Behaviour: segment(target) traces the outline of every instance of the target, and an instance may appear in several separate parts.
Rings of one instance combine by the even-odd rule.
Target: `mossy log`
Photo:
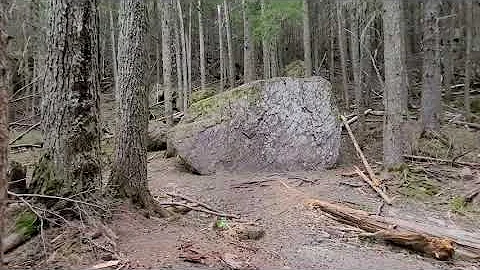
[[[16,218],[15,225],[15,231],[11,233],[5,238],[3,239],[3,243],[2,248],[4,253],[7,253],[11,251],[21,245],[28,240],[33,236],[38,233],[39,229],[39,221],[37,217],[33,212],[29,211],[24,211],[19,214]]]

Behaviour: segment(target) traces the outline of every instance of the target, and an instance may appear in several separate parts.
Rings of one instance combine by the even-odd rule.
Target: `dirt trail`
[[[131,211],[126,210],[114,218],[115,230],[121,238],[118,248],[129,258],[132,269],[156,269],[160,268],[179,269],[206,269],[205,266],[184,262],[179,258],[181,246],[189,245],[202,252],[215,257],[227,253],[233,254],[259,269],[467,269],[477,269],[475,265],[458,263],[440,262],[395,247],[358,240],[356,231],[352,228],[336,222],[319,212],[312,211],[303,206],[303,200],[309,198],[318,198],[341,202],[363,210],[375,212],[382,201],[360,179],[340,177],[341,169],[318,172],[304,172],[280,174],[245,174],[241,175],[221,174],[209,176],[201,176],[190,174],[178,165],[174,159],[165,160],[159,157],[149,163],[150,188],[155,195],[161,195],[163,189],[186,195],[211,205],[226,212],[239,214],[242,218],[260,223],[266,230],[266,235],[258,241],[239,241],[231,239],[212,229],[215,218],[198,212],[191,212],[174,221],[148,219]],[[421,204],[412,204],[403,202],[391,207],[384,207],[384,215],[398,215],[405,219],[415,220],[449,226],[453,225],[444,214],[432,210]],[[243,188],[234,188],[233,185],[251,180],[277,179],[282,181],[266,182],[260,185],[249,185]],[[300,181],[296,177],[315,181],[315,184],[305,182],[299,187]],[[223,269],[220,264],[211,264],[212,269]],[[300,193],[285,186],[282,182],[302,192]],[[341,182],[355,183],[356,188]]]

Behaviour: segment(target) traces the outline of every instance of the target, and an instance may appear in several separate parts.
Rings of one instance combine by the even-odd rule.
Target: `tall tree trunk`
[[[190,3],[189,6],[189,22],[187,50],[187,59],[188,79],[188,92],[186,97],[187,99],[187,105],[190,104],[191,100],[192,84],[192,3]]]
[[[338,40],[340,55],[342,75],[342,84],[344,99],[347,112],[350,107],[350,100],[348,88],[347,69],[346,58],[347,54],[346,47],[346,38],[344,33],[345,25],[343,14],[343,0],[337,0],[336,10],[337,10],[338,35]]]
[[[161,50],[160,52],[161,43],[157,40],[156,39],[155,44],[156,72],[155,87],[153,88],[155,92],[155,103],[160,101],[161,88],[159,87],[161,84],[161,78],[162,74],[161,69]],[[161,7],[160,9],[156,0],[154,3],[154,14],[155,26],[158,27],[154,30],[157,30],[160,25],[161,27],[161,23],[159,23],[161,19]],[[161,31],[155,32],[158,33],[160,32],[160,35],[157,35],[161,41]]]
[[[424,55],[423,64],[423,77],[422,100],[422,117],[423,131],[433,131],[439,129],[439,121],[441,105],[440,71],[439,50],[440,39],[439,28],[437,20],[439,13],[440,1],[436,0],[426,0],[424,3],[424,18],[423,51]]]
[[[266,38],[266,32],[262,33],[262,51],[263,59],[264,79],[267,79],[272,77],[271,72],[271,65],[270,61],[272,56],[271,55],[271,50],[269,44],[269,43]],[[262,21],[266,19],[264,17],[265,15],[265,0],[261,0],[261,13],[263,18]]]
[[[335,78],[335,28],[335,19],[333,16],[331,19],[330,17],[329,28],[330,33],[329,31],[330,38],[329,36],[330,42],[330,48],[329,50],[330,54],[329,73],[330,81],[333,85]],[[334,1],[332,0],[330,2],[329,0],[330,13],[331,11],[332,13],[335,8]]]
[[[444,45],[444,66],[445,68],[444,73],[445,77],[444,81],[445,91],[445,100],[450,101],[452,97],[451,92],[452,94],[451,87],[453,83],[454,74],[453,76],[454,68],[454,47],[455,49],[454,42],[454,35],[456,24],[456,17],[447,18],[448,20],[446,35],[447,35],[446,39],[446,43]],[[456,8],[457,4],[452,2],[448,4],[450,4],[450,8],[453,14],[456,14]]]
[[[115,30],[116,28],[114,23],[113,12],[113,4],[112,2],[109,12],[110,25],[110,29],[112,52],[112,66],[114,78],[114,87],[115,97],[116,103],[118,100],[118,72],[117,55],[116,51],[117,49],[117,45],[115,35]]]
[[[48,53],[46,64],[49,68],[45,70],[44,87],[44,97],[42,105],[42,117],[44,144],[45,151],[33,173],[31,186],[34,193],[66,197],[79,194],[86,200],[96,200],[101,182],[101,171],[99,155],[100,143],[98,52],[97,4],[96,0],[71,1],[67,0],[49,0],[49,27],[47,43]]]
[[[7,14],[8,5],[5,1],[0,4],[0,82],[0,239],[4,239],[5,225],[5,211],[7,196],[7,187],[8,185],[7,174],[9,134],[8,127],[8,94],[10,86],[10,67],[7,54],[7,49],[9,36],[6,31],[6,19],[4,14]],[[0,241],[0,269],[3,269],[3,248],[2,241]]]
[[[218,25],[219,46],[219,50],[220,70],[219,69],[220,77],[220,84],[219,91],[217,92],[222,92],[224,91],[225,83],[225,67],[224,48],[223,41],[222,18],[221,5],[217,5]]]
[[[227,40],[228,62],[228,72],[229,84],[232,89],[235,85],[235,80],[234,65],[232,41],[231,29],[230,24],[229,6],[227,0],[224,0],[224,16],[226,35]]]
[[[383,161],[386,169],[397,167],[403,162],[403,136],[402,127],[403,121],[402,98],[402,92],[406,91],[404,76],[405,64],[403,60],[402,53],[404,43],[400,41],[402,37],[401,24],[401,0],[384,0],[383,3],[384,12],[383,17],[384,41],[385,80],[384,100],[385,114],[383,130],[384,130],[383,141]]]
[[[111,173],[111,183],[117,187],[118,196],[129,198],[135,204],[143,208],[155,210],[162,215],[160,208],[155,209],[156,205],[148,189],[147,176],[147,159],[146,140],[148,121],[148,91],[146,87],[146,51],[145,44],[147,28],[146,7],[144,0],[121,0],[119,19],[121,23],[120,27],[118,56],[119,76],[119,118],[117,130],[122,131],[117,133],[115,155]]]
[[[471,88],[472,66],[472,34],[474,25],[473,24],[473,0],[466,0],[466,6],[465,10],[466,14],[465,18],[466,20],[466,49],[465,76],[464,99],[464,105],[465,117],[468,122],[471,116],[470,92]]]
[[[182,110],[181,109],[183,105],[183,91],[182,62],[180,38],[180,32],[178,24],[178,21],[172,14],[173,24],[174,46],[176,66],[177,85],[176,98],[176,103],[175,107],[180,110]],[[173,11],[173,6],[172,8],[172,13]]]
[[[305,76],[306,77],[311,77],[312,75],[312,59],[311,44],[310,23],[309,4],[308,0],[303,0],[303,34],[304,54]]]
[[[201,0],[198,0],[198,14],[199,34],[199,44],[200,64],[200,71],[201,89],[204,90],[206,89],[206,77],[205,56],[205,51],[204,34],[204,30],[202,10]]]
[[[358,5],[359,11],[360,18],[358,18],[361,23],[359,25],[359,29],[361,29],[360,35],[361,43],[360,48],[361,68],[362,86],[364,97],[363,97],[365,106],[371,107],[372,99],[373,78],[375,78],[374,73],[373,67],[371,62],[370,53],[374,51],[374,49],[372,45],[373,43],[371,32],[373,20],[371,20],[371,8],[369,2],[364,2]]]
[[[166,122],[169,127],[173,127],[173,118],[172,95],[172,71],[171,30],[171,20],[170,15],[172,6],[171,2],[172,0],[163,1],[162,31],[162,42],[163,76],[164,104],[165,102],[165,114]],[[167,144],[166,157],[170,157],[174,155],[174,151],[169,141],[167,139]]]
[[[350,11],[351,19],[351,55],[354,80],[355,104],[356,106],[355,111],[359,118],[358,120],[357,137],[360,147],[364,144],[365,121],[364,108],[364,102],[362,90],[362,71],[360,55],[360,45],[359,41],[360,37],[359,32],[359,26],[360,8],[358,3],[353,3]]]
[[[182,65],[182,78],[183,84],[182,99],[183,103],[181,107],[180,107],[182,111],[185,111],[188,107],[188,95],[187,97],[188,89],[188,80],[187,55],[185,31],[183,16],[182,8],[181,5],[180,0],[177,0],[177,8],[179,17],[180,29],[180,35],[182,55],[181,59]]]
[[[255,79],[255,75],[254,52],[254,44],[251,34],[248,1],[249,0],[242,0],[243,11],[244,29],[244,83],[250,82]]]

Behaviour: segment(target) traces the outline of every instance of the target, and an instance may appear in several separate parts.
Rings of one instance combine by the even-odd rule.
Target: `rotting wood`
[[[374,189],[382,198],[386,203],[390,205],[392,204],[392,200],[386,193],[382,191],[380,187],[376,186],[375,185],[357,166],[354,166],[358,175]]]
[[[33,125],[25,131],[16,137],[16,138],[9,142],[9,145],[11,145],[22,138],[27,134],[37,127],[42,123],[40,122],[37,123]]]
[[[376,237],[380,238],[398,245],[412,249],[419,252],[425,253],[437,259],[451,259],[454,253],[468,259],[476,259],[480,258],[480,235],[457,229],[439,227],[432,225],[422,224],[418,222],[412,222],[390,217],[384,217],[371,214],[365,211],[354,209],[341,205],[319,200],[311,200],[305,201],[305,205],[315,209],[317,208],[327,213],[334,219],[342,223],[357,227],[367,232],[374,233]]]
[[[344,125],[358,154],[368,173],[374,185],[378,187],[380,184],[380,182],[376,177],[371,167],[363,153],[345,117],[346,116],[341,115],[341,118]]]
[[[430,157],[425,156],[409,155],[402,155],[406,158],[412,160],[424,161],[428,161],[440,163],[446,163],[454,165],[455,164],[476,168],[480,167],[480,163],[465,162],[459,161],[454,160],[456,159],[450,160],[443,159]]]

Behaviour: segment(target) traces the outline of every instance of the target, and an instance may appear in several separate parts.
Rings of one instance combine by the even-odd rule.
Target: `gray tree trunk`
[[[5,222],[4,218],[7,196],[7,184],[8,186],[7,174],[9,134],[8,127],[8,94],[10,86],[10,70],[7,52],[8,41],[9,37],[6,31],[6,19],[4,14],[7,14],[8,5],[5,1],[0,4],[0,31],[0,239],[3,239],[5,229]],[[0,241],[0,268],[3,268],[3,248],[2,241]]]
[[[188,79],[188,87],[187,100],[187,104],[188,106],[191,102],[192,86],[192,3],[190,3],[189,6],[189,26],[188,33],[187,54],[187,59]]]
[[[352,7],[350,11],[351,22],[351,55],[353,72],[354,78],[355,106],[355,111],[359,118],[358,121],[357,132],[356,136],[359,144],[361,147],[364,143],[365,119],[364,110],[364,102],[362,90],[362,74],[360,54],[359,31],[359,22],[358,24],[360,9],[357,2]]]
[[[44,144],[45,151],[33,173],[31,186],[34,193],[67,197],[78,194],[86,200],[94,200],[101,185],[101,171],[99,155],[100,143],[99,103],[98,51],[97,4],[96,0],[71,1],[67,0],[50,0],[48,4],[50,12],[49,27],[47,42],[48,53],[45,72],[44,85],[44,96],[42,104],[42,117]]]
[[[144,0],[121,0],[119,19],[121,23],[120,27],[118,56],[119,76],[119,119],[117,126],[118,133],[116,139],[115,157],[112,165],[111,182],[117,189],[118,195],[129,198],[135,204],[141,207],[154,210],[155,203],[148,189],[147,176],[147,151],[148,109],[148,91],[146,87],[146,51],[145,44],[147,28],[146,7]]]
[[[177,0],[177,7],[179,18],[180,28],[180,33],[181,47],[182,55],[181,60],[182,72],[183,90],[181,94],[182,98],[182,102],[181,107],[178,107],[183,111],[185,111],[188,107],[188,78],[187,57],[187,53],[186,42],[184,22],[183,18],[183,14],[181,5],[180,0]],[[180,92],[180,88],[178,91]]]
[[[118,72],[117,55],[116,51],[117,49],[117,45],[115,35],[115,29],[117,29],[115,26],[114,22],[113,13],[113,3],[109,12],[110,26],[110,28],[112,52],[112,66],[114,78],[114,82],[115,100],[118,101]]]
[[[451,92],[452,94],[451,87],[453,83],[454,74],[453,76],[454,68],[454,47],[455,49],[454,42],[454,34],[456,26],[456,19],[457,18],[453,17],[448,19],[447,29],[446,33],[447,37],[445,39],[446,41],[444,45],[444,57],[443,55],[445,71],[444,72],[445,100],[450,101],[452,97]],[[456,3],[450,3],[450,8],[452,9],[452,13],[456,15]]]
[[[178,22],[172,14],[173,27],[174,43],[175,56],[176,66],[177,84],[176,97],[176,108],[180,110],[182,110],[181,109],[183,105],[183,91],[182,62],[180,38],[180,33]],[[173,12],[173,3],[172,6],[171,12]]]
[[[343,0],[337,0],[336,10],[337,12],[338,36],[338,40],[340,55],[342,75],[342,83],[345,105],[348,110],[350,106],[350,100],[348,88],[347,69],[346,59],[347,55],[346,46],[346,38],[344,33],[345,29],[345,24],[343,16]]]
[[[165,114],[166,122],[169,127],[173,127],[173,118],[172,95],[172,64],[171,57],[172,59],[171,42],[171,22],[170,18],[171,8],[171,0],[168,0],[163,3],[162,30],[162,48],[163,70],[163,83],[165,106]],[[167,140],[167,146],[166,157],[173,156],[173,150],[169,142]]]
[[[198,0],[198,14],[199,34],[199,44],[200,64],[200,71],[201,89],[204,90],[206,89],[206,76],[205,57],[205,53],[204,32],[204,26],[203,24],[201,0]]]
[[[465,117],[468,122],[471,117],[471,104],[470,97],[472,70],[472,34],[474,25],[473,24],[473,0],[466,0],[466,10],[465,8],[466,14],[465,18],[466,30],[466,49],[465,76],[464,99],[464,105]]]
[[[220,84],[218,92],[223,92],[225,87],[225,61],[224,52],[223,35],[223,31],[222,27],[223,23],[222,18],[221,5],[217,5],[217,13],[218,19],[217,17],[218,27],[219,46],[219,50],[220,70],[219,69],[220,77]]]
[[[383,161],[386,169],[398,167],[403,161],[403,150],[404,148],[402,126],[403,122],[402,99],[402,92],[406,91],[406,87],[404,77],[405,67],[402,55],[403,45],[401,41],[402,36],[401,25],[401,0],[384,0],[383,3],[384,12],[383,17],[384,41],[385,80],[384,99],[385,114],[383,130]]]
[[[232,39],[230,23],[230,17],[229,12],[230,14],[229,6],[227,0],[224,0],[223,7],[224,5],[224,16],[226,35],[227,42],[228,60],[228,75],[230,88],[233,88],[235,85],[234,63],[233,54]]]
[[[242,0],[243,11],[244,29],[244,83],[246,83],[254,80],[255,78],[254,52],[254,44],[251,34],[248,1],[249,0]]]
[[[440,40],[439,27],[437,21],[441,2],[437,0],[426,0],[424,3],[424,22],[423,45],[423,51],[424,55],[423,64],[423,76],[422,99],[422,117],[423,131],[439,130],[439,121],[441,106],[440,69],[439,48]]]
[[[270,62],[271,58],[271,50],[269,44],[269,43],[266,38],[266,33],[263,33],[262,44],[263,65],[264,71],[264,79],[272,78],[271,73],[271,66]],[[261,12],[262,16],[265,16],[265,0],[261,0]]]
[[[312,75],[312,61],[311,42],[310,23],[309,4],[308,0],[303,0],[303,35],[304,53],[305,75],[305,77],[311,77]]]

